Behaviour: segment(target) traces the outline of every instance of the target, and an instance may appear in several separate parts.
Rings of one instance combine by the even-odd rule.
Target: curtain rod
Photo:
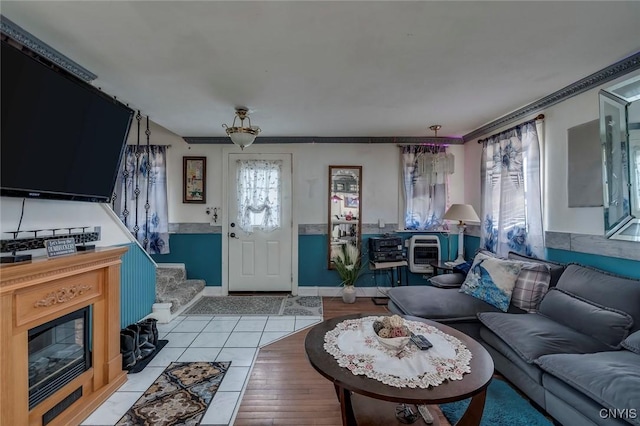
[[[525,125],[539,120],[543,120],[545,118],[544,114],[539,114],[539,115],[534,118],[534,119],[524,122],[512,127],[492,135],[484,139],[480,139],[479,138],[478,143],[483,143],[487,141],[489,139],[502,133],[510,131],[521,127]]]

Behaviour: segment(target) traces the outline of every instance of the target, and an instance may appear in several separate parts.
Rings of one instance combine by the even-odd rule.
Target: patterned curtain
[[[166,163],[166,156],[167,146],[149,145],[127,145],[125,151],[116,185],[112,208],[132,234],[149,254],[169,254],[168,211]]]
[[[510,130],[488,138],[483,144],[481,171],[481,189],[483,222],[481,232],[481,247],[503,256],[512,251],[535,257],[542,257],[544,245],[543,238],[540,181],[540,148],[535,122],[530,122]]]
[[[268,232],[280,228],[281,224],[281,178],[282,160],[237,160],[237,186],[238,219],[239,228],[250,234],[256,228]]]
[[[442,217],[446,211],[448,194],[447,181],[447,176],[454,172],[454,159],[452,154],[447,154],[445,146],[429,145],[401,146],[401,162],[404,202],[404,228],[412,230],[427,230],[434,229],[443,225]]]

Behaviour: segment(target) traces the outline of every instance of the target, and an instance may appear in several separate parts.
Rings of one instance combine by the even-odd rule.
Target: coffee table
[[[461,332],[445,325],[417,317],[403,316],[407,320],[424,322],[460,340],[472,353],[470,364],[471,372],[465,375],[462,380],[447,381],[438,386],[426,389],[420,388],[400,388],[387,385],[379,381],[360,375],[355,375],[345,368],[339,366],[335,358],[324,350],[324,337],[327,332],[335,328],[337,324],[345,320],[381,315],[361,313],[332,318],[314,326],[308,333],[305,340],[305,350],[310,364],[323,376],[333,382],[341,408],[342,422],[344,426],[387,425],[403,425],[395,416],[395,408],[399,403],[432,405],[472,398],[468,408],[456,426],[479,425],[484,407],[487,387],[491,381],[494,370],[494,364],[489,354],[478,342]],[[439,424],[435,409],[428,407],[434,419],[433,425]],[[425,425],[420,418],[414,425]]]

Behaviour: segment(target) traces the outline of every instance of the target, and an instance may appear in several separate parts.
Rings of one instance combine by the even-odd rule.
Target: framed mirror
[[[343,250],[343,246],[347,244],[355,245],[361,251],[362,199],[361,195],[362,181],[362,166],[352,166],[330,165],[328,176],[328,196],[327,200],[328,206],[328,269],[335,269],[333,259],[339,251]]]
[[[604,91],[600,91],[600,134],[603,156],[603,185],[605,236],[610,237],[614,234],[630,219],[629,165],[628,160],[627,121],[627,107],[629,103],[618,97]]]
[[[612,239],[640,242],[640,74],[600,91],[600,134],[602,145],[604,197],[604,215],[605,235]]]

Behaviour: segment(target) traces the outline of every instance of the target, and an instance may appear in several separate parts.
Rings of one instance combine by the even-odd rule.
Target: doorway
[[[275,292],[285,291],[295,293],[293,282],[293,240],[294,236],[292,214],[292,154],[228,153],[227,176],[227,212],[222,240],[226,240],[228,291]]]

